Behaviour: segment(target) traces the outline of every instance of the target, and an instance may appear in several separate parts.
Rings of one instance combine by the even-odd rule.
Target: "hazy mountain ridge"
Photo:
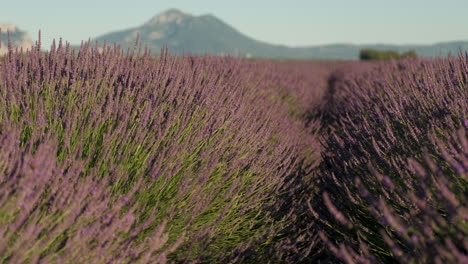
[[[27,32],[22,31],[14,24],[0,24],[0,28],[2,33],[0,36],[0,56],[8,52],[8,32],[10,33],[10,37],[13,47],[23,48],[25,51],[33,46],[33,42],[30,36]]]
[[[110,44],[117,43],[125,49],[134,47],[137,35],[139,35],[142,45],[151,49],[153,53],[159,53],[162,47],[167,47],[172,54],[181,54],[185,53],[196,54],[234,55],[247,57],[270,58],[313,59],[358,59],[360,50],[365,49],[394,50],[401,52],[414,50],[421,56],[427,57],[444,56],[450,53],[455,56],[461,51],[468,52],[468,41],[456,41],[439,43],[431,45],[406,45],[372,44],[358,45],[345,43],[314,46],[296,47],[291,47],[284,45],[275,45],[256,40],[240,32],[213,15],[209,14],[196,16],[182,12],[176,9],[171,9],[153,17],[142,25],[127,29],[111,32],[97,37],[92,41],[98,41],[101,45],[104,41]],[[30,48],[33,44],[28,34],[20,30],[13,24],[0,24],[2,31],[0,38],[2,45],[0,49],[0,55],[7,53],[7,31],[10,31],[12,42],[14,47]]]
[[[245,35],[216,17],[212,15],[193,16],[182,12],[176,9],[171,9],[152,18],[142,26],[116,32],[112,32],[95,38],[99,42],[117,43],[126,48],[132,48],[139,32],[142,43],[154,52],[158,52],[162,47],[167,46],[171,53],[178,54],[186,53],[197,54],[228,54],[252,57],[288,58],[303,59],[358,59],[360,49],[390,49],[402,52],[409,50],[415,50],[419,55],[427,57],[440,56],[445,56],[449,53],[456,55],[461,50],[468,51],[468,41],[448,42],[431,45],[401,45],[373,44],[368,45],[336,44],[302,47],[290,47],[283,45],[274,45],[259,41]]]

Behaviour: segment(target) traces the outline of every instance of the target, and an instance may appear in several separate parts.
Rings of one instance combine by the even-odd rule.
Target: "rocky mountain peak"
[[[0,24],[0,28],[3,33],[10,32],[16,32],[17,30],[17,26],[15,24],[11,23],[6,23],[8,24]]]
[[[18,47],[19,48],[23,48],[23,50],[28,50],[33,46],[33,42],[31,38],[27,32],[21,31],[15,24],[9,23],[7,24],[0,24],[0,28],[2,33],[0,36],[1,47],[0,48],[0,56],[8,52],[8,36],[7,32],[9,31],[12,44],[14,48]]]
[[[157,15],[144,24],[147,26],[159,25],[157,24],[175,23],[180,24],[185,18],[190,17],[191,17],[191,15],[184,13],[177,9],[170,9],[166,11]]]

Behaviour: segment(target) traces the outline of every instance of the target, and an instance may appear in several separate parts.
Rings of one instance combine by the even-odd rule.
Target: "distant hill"
[[[8,52],[8,36],[7,32],[10,32],[10,36],[12,43],[13,47],[23,48],[24,50],[29,49],[32,47],[33,43],[28,33],[25,32],[20,30],[15,24],[0,24],[0,28],[2,33],[0,36],[1,47],[0,48],[0,55],[2,55]]]
[[[136,36],[139,32],[143,44],[148,46],[152,51],[159,51],[162,47],[167,46],[172,53],[179,54],[183,52],[197,54],[221,54],[250,55],[258,57],[277,57],[286,56],[301,57],[301,51],[283,46],[277,46],[258,41],[244,35],[219,19],[212,15],[192,16],[175,9],[171,9],[150,19],[147,23],[138,27],[116,32],[106,34],[95,39],[101,42],[106,41],[109,43],[118,43],[125,48],[134,46]]]
[[[432,45],[388,45],[384,44],[368,45],[338,44],[303,47],[290,47],[282,45],[274,45],[256,40],[243,34],[214,16],[210,15],[193,16],[182,12],[176,9],[171,9],[152,18],[144,24],[137,27],[110,33],[94,38],[100,42],[117,43],[126,48],[133,47],[137,35],[139,32],[142,43],[147,46],[154,52],[158,52],[162,47],[167,46],[171,53],[178,54],[184,53],[199,54],[228,54],[252,57],[288,58],[305,59],[358,59],[360,50],[365,48],[372,49],[390,49],[402,52],[412,49],[416,51],[418,55],[428,57],[445,56],[449,53],[458,54],[459,50],[468,51],[468,41],[439,43]]]
[[[137,27],[109,33],[99,36],[94,39],[102,44],[103,42],[120,44],[124,49],[133,47],[138,33],[143,45],[151,49],[153,53],[158,53],[162,47],[168,47],[172,54],[180,54],[184,53],[197,54],[233,55],[240,56],[262,58],[318,59],[358,59],[360,50],[365,49],[392,50],[403,52],[410,50],[415,50],[419,56],[429,57],[444,56],[450,53],[454,55],[458,54],[460,50],[464,52],[468,51],[468,41],[458,41],[439,43],[432,45],[400,45],[378,44],[365,45],[343,44],[334,44],[317,46],[293,47],[282,45],[275,45],[260,41],[245,35],[216,17],[212,15],[193,16],[182,12],[176,9],[170,9],[152,18],[142,25]],[[2,31],[0,38],[1,43],[0,56],[7,52],[7,31],[9,31],[12,39],[13,46],[29,49],[33,44],[29,34],[21,30],[14,24],[0,24]]]

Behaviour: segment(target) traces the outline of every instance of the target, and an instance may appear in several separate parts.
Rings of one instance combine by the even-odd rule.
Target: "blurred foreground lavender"
[[[1,262],[20,263],[28,260],[46,263],[62,259],[67,262],[163,262],[166,258],[179,261],[215,262],[224,259],[236,259],[232,252],[239,252],[255,241],[264,241],[259,251],[271,244],[270,239],[276,236],[276,215],[271,209],[276,202],[277,192],[294,175],[318,162],[318,144],[314,144],[312,135],[302,130],[302,120],[290,117],[291,110],[273,77],[277,68],[267,61],[262,64],[231,58],[209,57],[172,57],[164,50],[160,57],[150,57],[148,50],[122,51],[118,46],[99,48],[87,42],[77,51],[60,42],[45,53],[40,50],[40,41],[33,50],[26,53],[10,48],[0,67],[0,135],[6,144],[1,144],[0,213],[1,232],[0,252]]]

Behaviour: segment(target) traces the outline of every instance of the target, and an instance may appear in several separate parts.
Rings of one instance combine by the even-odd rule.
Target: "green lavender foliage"
[[[148,50],[122,51],[118,46],[99,48],[85,42],[77,52],[61,41],[43,54],[38,48],[26,53],[9,52],[0,68],[0,135],[13,144],[2,148],[4,169],[0,179],[1,186],[18,186],[32,177],[40,177],[41,184],[30,186],[41,197],[32,199],[23,215],[14,210],[18,204],[16,187],[2,187],[2,231],[4,243],[0,243],[0,251],[5,261],[19,262],[26,259],[83,261],[74,250],[76,242],[88,246],[90,258],[103,253],[102,260],[114,259],[125,262],[148,260],[145,254],[158,261],[167,260],[212,262],[228,257],[233,249],[265,237],[275,237],[274,218],[268,206],[273,203],[285,179],[307,158],[299,140],[310,136],[300,130],[300,121],[288,119],[285,103],[268,99],[277,96],[274,80],[269,77],[274,67],[266,63],[264,67],[252,62],[232,58],[210,57],[172,57],[164,49],[160,57],[151,57]],[[89,187],[102,195],[100,202],[104,208],[94,206],[93,197],[74,197],[81,207],[72,203],[50,204],[50,200],[65,199],[67,187],[71,195],[79,191],[73,188],[82,184],[86,194]],[[90,240],[80,235],[86,223],[94,224],[103,217],[118,226],[132,224],[123,228],[104,228],[93,233],[97,240]],[[39,168],[57,167],[49,174],[33,173],[22,167],[17,172],[15,164],[35,161]],[[90,215],[75,215],[76,220],[66,218],[66,211],[80,208]],[[38,241],[30,252],[22,241]],[[57,181],[62,178],[72,181],[62,187]],[[18,157],[10,159],[10,153],[18,153]],[[133,217],[126,222],[120,216]],[[56,235],[43,236],[44,231]],[[147,241],[158,241],[153,246]],[[116,206],[123,198],[124,204]]]

